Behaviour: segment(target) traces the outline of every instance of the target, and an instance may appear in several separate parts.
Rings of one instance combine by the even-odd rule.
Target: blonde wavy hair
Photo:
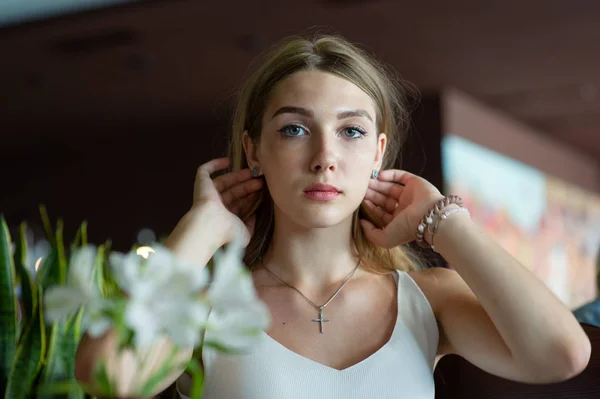
[[[280,81],[298,71],[315,70],[334,74],[351,82],[360,88],[374,100],[376,111],[376,122],[380,133],[385,131],[387,138],[387,148],[383,158],[382,169],[393,168],[410,124],[409,110],[407,105],[409,96],[416,92],[366,53],[341,37],[328,35],[319,35],[311,39],[291,37],[278,44],[267,54],[265,60],[246,81],[239,94],[234,114],[231,140],[229,144],[229,154],[232,171],[238,171],[248,167],[242,139],[245,130],[256,145],[260,141],[263,117],[271,91]],[[395,270],[411,270],[423,267],[416,255],[405,246],[388,249],[378,247],[366,239],[358,222],[359,218],[365,218],[381,228],[382,223],[362,205],[353,213],[352,234],[356,255],[361,261],[364,269],[379,274],[387,274]],[[246,250],[244,261],[250,268],[260,262],[272,241],[274,226],[273,202],[266,184],[256,202],[247,215],[241,215],[243,220],[256,212],[256,223],[254,233]]]

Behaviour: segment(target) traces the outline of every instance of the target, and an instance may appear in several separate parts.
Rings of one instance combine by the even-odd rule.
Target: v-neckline
[[[398,329],[399,317],[399,310],[397,307],[394,326],[391,334],[387,341],[377,350],[364,359],[356,363],[342,369],[338,369],[324,364],[300,354],[290,349],[272,337],[264,330],[260,330],[267,342],[272,342],[277,347],[281,348],[284,353],[288,353],[299,360],[319,366],[333,373],[340,374],[360,367],[371,360],[375,357],[379,356],[382,351],[385,350],[394,339]],[[393,273],[397,273],[397,281],[394,277],[396,284],[396,302],[398,307],[400,306],[399,299],[400,295],[399,291],[400,285],[400,271],[397,270]]]

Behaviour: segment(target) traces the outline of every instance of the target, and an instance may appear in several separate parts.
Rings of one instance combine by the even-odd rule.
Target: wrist
[[[204,266],[222,245],[220,236],[210,229],[215,226],[215,222],[212,217],[210,210],[200,207],[196,207],[187,212],[180,220],[173,231],[164,243],[165,247],[169,248],[175,255],[200,266]]]
[[[431,224],[425,231],[424,237],[424,241],[429,245],[434,245],[433,243],[434,239],[437,235],[438,230],[440,229],[441,225],[445,224],[453,218],[454,212],[462,208],[456,204],[450,204],[441,211],[440,215],[445,212],[449,211],[450,213],[449,217],[443,218],[445,219],[440,219],[440,216],[436,216]]]
[[[416,243],[423,248],[431,248],[433,240],[437,231],[440,221],[446,218],[457,211],[463,211],[468,212],[463,206],[463,201],[460,197],[453,195],[444,197],[435,203],[425,214],[417,227],[416,238]]]
[[[462,240],[465,238],[464,229],[469,227],[472,223],[468,211],[464,208],[460,208],[456,206],[453,209],[452,213],[446,218],[439,221],[435,234],[429,237],[429,242],[434,250],[439,253],[443,253],[447,245],[453,245],[451,240]]]

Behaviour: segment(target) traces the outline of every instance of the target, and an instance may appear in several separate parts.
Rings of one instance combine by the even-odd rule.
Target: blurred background
[[[596,262],[600,240],[600,2],[594,0],[466,1],[316,0],[289,2],[267,0],[245,1],[154,0],[140,1],[98,0],[7,0],[0,2],[0,209],[12,227],[26,219],[33,227],[31,241],[40,237],[38,204],[45,203],[52,219],[64,218],[67,234],[72,234],[82,220],[88,220],[90,241],[98,243],[111,238],[116,249],[125,250],[169,233],[191,204],[194,174],[201,163],[225,153],[232,101],[253,60],[264,50],[287,35],[319,32],[341,34],[395,68],[422,91],[421,105],[414,113],[414,128],[402,154],[401,167],[424,176],[445,191],[462,195],[477,222],[549,285],[572,309],[596,297]]]

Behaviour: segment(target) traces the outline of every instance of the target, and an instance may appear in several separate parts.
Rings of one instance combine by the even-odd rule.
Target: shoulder
[[[423,292],[430,303],[437,317],[447,300],[459,293],[467,293],[471,291],[464,281],[456,271],[450,269],[439,267],[435,267],[427,269],[407,272]]]

